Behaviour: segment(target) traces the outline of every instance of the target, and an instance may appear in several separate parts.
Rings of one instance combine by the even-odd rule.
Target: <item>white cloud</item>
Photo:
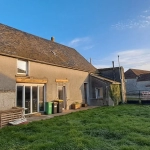
[[[112,54],[106,58],[99,60],[94,61],[93,63],[95,67],[99,68],[103,68],[112,67],[112,60],[115,61],[115,66],[119,66],[118,61],[118,56],[119,54],[119,59],[120,65],[124,67],[125,71],[126,70],[130,68],[138,69],[149,70],[150,70],[150,49],[136,49],[134,50],[129,50],[116,52]]]
[[[67,43],[63,44],[65,45],[69,45],[67,46],[72,47],[79,50],[88,50],[93,48],[94,46],[91,38],[89,37],[84,37],[80,38],[76,38]]]
[[[76,38],[69,42],[68,45],[68,46],[72,47],[76,47],[80,45],[90,41],[90,38],[88,37],[84,37],[82,38]]]
[[[143,28],[150,27],[150,10],[147,10],[143,11],[143,13],[135,18],[129,20],[123,21],[125,22],[121,21],[119,22],[113,25],[112,24],[112,28],[120,30],[127,29],[139,28]]]
[[[88,50],[93,48],[94,46],[95,45],[91,45],[83,47],[83,50]]]

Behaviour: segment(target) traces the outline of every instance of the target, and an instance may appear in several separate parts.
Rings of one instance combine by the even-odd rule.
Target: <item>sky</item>
[[[74,48],[86,59],[89,61],[91,57],[92,64],[97,68],[103,68],[112,67],[112,61],[114,61],[115,67],[118,67],[118,54],[119,58],[120,65],[124,67],[125,71],[130,68],[146,70],[150,70],[150,0],[0,0],[0,23],[7,25],[40,37],[47,39],[55,38],[55,42]]]

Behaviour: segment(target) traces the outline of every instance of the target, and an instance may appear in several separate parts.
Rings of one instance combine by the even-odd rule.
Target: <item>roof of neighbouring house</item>
[[[128,79],[133,79],[140,76],[141,75],[145,74],[150,73],[150,71],[144,70],[134,69],[130,69],[126,71],[125,74],[125,78]]]
[[[106,68],[98,69],[97,75],[98,74],[103,77],[106,78],[107,78],[114,81],[114,80],[118,82],[120,82],[120,72],[123,71],[124,73],[124,70],[122,66],[120,67],[114,67]],[[124,76],[123,77],[124,79]]]
[[[96,68],[92,65],[82,56],[74,49],[57,43],[50,40],[44,39],[27,33],[13,28],[2,24],[0,24],[0,55],[4,55],[17,58],[21,58],[27,60],[34,61],[51,65],[63,67],[78,70],[89,72],[95,72]]]
[[[122,83],[112,80],[111,80],[107,78],[105,78],[96,74],[92,73],[90,74],[91,76],[104,81],[108,82],[112,84],[120,84]]]
[[[109,68],[101,68],[97,70],[101,71],[105,71],[108,70],[119,69],[119,67],[113,67],[115,68],[111,67]]]
[[[139,82],[140,81],[150,81],[150,73],[145,73],[147,74],[142,74],[138,77],[137,81]]]

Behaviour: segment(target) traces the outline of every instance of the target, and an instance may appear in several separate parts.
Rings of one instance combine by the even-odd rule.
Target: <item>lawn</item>
[[[150,106],[142,105],[119,105],[121,106],[109,107],[101,107],[89,110],[72,113],[67,115],[63,116],[56,117],[48,120],[44,120],[27,124],[28,125],[13,126],[2,128],[0,131],[0,149],[3,150],[150,150]]]

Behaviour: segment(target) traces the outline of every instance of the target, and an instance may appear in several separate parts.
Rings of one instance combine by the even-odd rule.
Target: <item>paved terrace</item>
[[[74,109],[76,110],[72,109],[68,110],[63,110],[63,112],[61,113],[52,114],[48,115],[43,114],[39,115],[36,115],[26,116],[28,122],[30,122],[44,120],[48,119],[53,118],[56,116],[60,116],[72,113],[73,112],[82,111],[95,108],[99,106],[88,106],[86,107],[82,107],[79,109]]]

